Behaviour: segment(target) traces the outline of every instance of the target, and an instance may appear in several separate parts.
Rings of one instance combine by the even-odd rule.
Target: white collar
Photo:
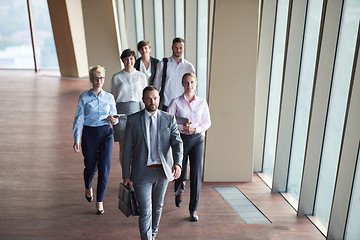
[[[145,109],[145,114],[146,118],[148,118],[152,115],[156,118],[155,119],[157,118],[158,114],[158,109],[156,109],[155,113],[152,114],[149,112]]]

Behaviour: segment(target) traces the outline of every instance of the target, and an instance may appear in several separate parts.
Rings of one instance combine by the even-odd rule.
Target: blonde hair
[[[197,84],[197,79],[194,73],[190,72],[188,72],[184,74],[182,78],[182,84],[186,78],[189,77],[193,77],[195,80]]]
[[[102,73],[105,77],[105,68],[99,65],[96,65],[89,68],[89,76],[90,80],[93,80],[94,78],[94,74],[97,73]]]

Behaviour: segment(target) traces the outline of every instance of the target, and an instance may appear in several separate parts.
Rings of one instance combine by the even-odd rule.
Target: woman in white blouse
[[[142,97],[142,93],[143,89],[147,86],[147,79],[145,74],[136,70],[134,67],[136,56],[136,52],[130,49],[125,49],[121,55],[121,59],[124,64],[124,69],[121,71],[113,75],[110,90],[114,97],[116,102],[117,113],[120,114],[119,120],[118,124],[114,125],[114,141],[119,143],[119,159],[121,164],[122,149],[124,138],[127,116],[131,114],[139,111],[143,109]]]
[[[159,61],[159,60],[150,56],[151,50],[151,45],[149,41],[148,41],[142,40],[144,41],[140,41],[137,45],[137,48],[141,55],[141,57],[137,59],[134,66],[138,71],[142,72],[147,76],[148,84],[149,85],[153,85],[155,76],[156,68],[156,66]]]

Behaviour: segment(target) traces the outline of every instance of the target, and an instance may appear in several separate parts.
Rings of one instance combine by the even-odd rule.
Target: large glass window
[[[175,7],[174,11],[175,19],[175,36],[178,37],[184,38],[185,34],[184,25],[185,23],[184,18],[185,20],[184,12],[185,14],[184,5],[184,0],[175,0]]]
[[[354,182],[352,190],[351,200],[349,210],[349,212],[345,234],[345,240],[347,240],[360,239],[360,230],[359,226],[360,218],[360,166],[359,168],[360,162],[360,148],[359,148],[357,161],[357,165],[356,169]]]
[[[35,31],[37,54],[39,55],[37,56],[39,68],[54,68],[58,69],[58,62],[54,40],[53,35],[49,13],[47,2],[46,0],[31,0],[32,5],[33,17]]]
[[[197,9],[198,13],[197,18],[198,25],[197,30],[197,70],[196,70],[198,81],[198,95],[206,99],[207,79],[207,56],[208,50],[207,52],[208,46],[207,42],[208,40],[208,0],[198,0],[198,5]]]
[[[15,0],[11,1],[5,0],[0,0],[0,68],[11,68],[30,69],[34,69],[34,61],[33,54],[30,31],[29,20],[27,6],[27,2],[22,0]]]
[[[126,26],[125,21],[125,15],[124,4],[123,0],[117,0],[117,4],[118,20],[119,31],[119,35],[121,46],[121,52],[125,49],[129,48],[128,47],[127,40]]]
[[[268,177],[272,179],[273,172],[277,139],[278,124],[279,118],[279,112],[281,92],[282,88],[282,80],[284,61],[285,48],[286,36],[288,17],[288,12],[289,0],[278,0],[277,5],[276,19],[274,43],[273,50],[272,62],[272,66],[270,80],[269,95],[267,117],[265,141],[264,151],[263,168],[263,173]]]
[[[314,0],[309,0],[308,3],[305,29],[300,72],[299,78],[298,91],[296,106],[292,144],[288,178],[287,191],[292,197],[298,201],[302,175],[306,143],[310,109],[314,76],[316,59],[321,16],[322,10],[322,1]]]
[[[117,0],[117,6],[119,22],[119,32],[122,49],[128,48],[129,43],[134,44],[133,35],[136,34],[137,42],[143,39],[145,35],[146,40],[151,41],[153,49],[153,54],[156,58],[161,59],[167,54],[166,57],[171,56],[170,45],[163,44],[171,44],[174,37],[185,37],[186,0],[174,0],[165,2],[161,0],[146,1],[136,0]],[[196,22],[197,26],[194,28],[196,31],[196,37],[192,36],[189,41],[192,41],[192,44],[187,45],[186,50],[196,54],[196,71],[198,79],[198,95],[206,99],[207,82],[208,46],[208,29],[209,1],[205,0],[196,0]],[[133,25],[128,22],[134,22],[134,26],[129,30],[128,26]],[[170,22],[164,23],[164,19]],[[187,14],[194,14],[193,11]]]
[[[134,1],[135,15],[136,35],[137,43],[142,40],[144,40],[143,21],[143,12],[142,1],[140,0],[136,0]]]
[[[314,211],[314,215],[327,229],[332,202],[336,176],[341,144],[349,87],[353,63],[356,40],[360,13],[360,1],[356,0],[345,0],[341,22],[339,38],[333,77],[328,112],[321,160],[316,198]]]
[[[162,1],[160,0],[154,0],[154,14],[155,30],[155,34],[156,54],[156,58],[161,59],[164,57],[164,48],[163,29],[163,10]]]
[[[18,0],[10,1],[0,0],[0,68],[21,69],[35,69],[34,57],[31,40],[29,20],[28,10],[26,1]],[[33,0],[31,1],[34,31],[35,44],[37,55],[38,68],[58,69],[58,62],[49,13],[49,12],[46,0]]]

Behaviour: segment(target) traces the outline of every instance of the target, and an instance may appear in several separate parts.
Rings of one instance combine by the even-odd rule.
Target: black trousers
[[[94,127],[84,126],[82,134],[82,142],[81,142],[85,168],[83,173],[85,186],[86,189],[90,189],[92,186],[92,181],[96,172],[98,171],[98,175],[97,190],[96,198],[98,202],[103,202],[104,198],[110,170],[113,141],[113,129],[108,125],[104,125],[106,126]]]
[[[176,195],[184,193],[185,188],[185,184],[187,180],[187,165],[189,159],[190,167],[190,196],[189,211],[192,212],[197,210],[198,205],[201,186],[202,178],[202,166],[204,150],[204,139],[200,133],[191,135],[180,134],[183,141],[183,148],[184,146],[183,154],[182,171],[181,175],[175,182],[174,186]]]

